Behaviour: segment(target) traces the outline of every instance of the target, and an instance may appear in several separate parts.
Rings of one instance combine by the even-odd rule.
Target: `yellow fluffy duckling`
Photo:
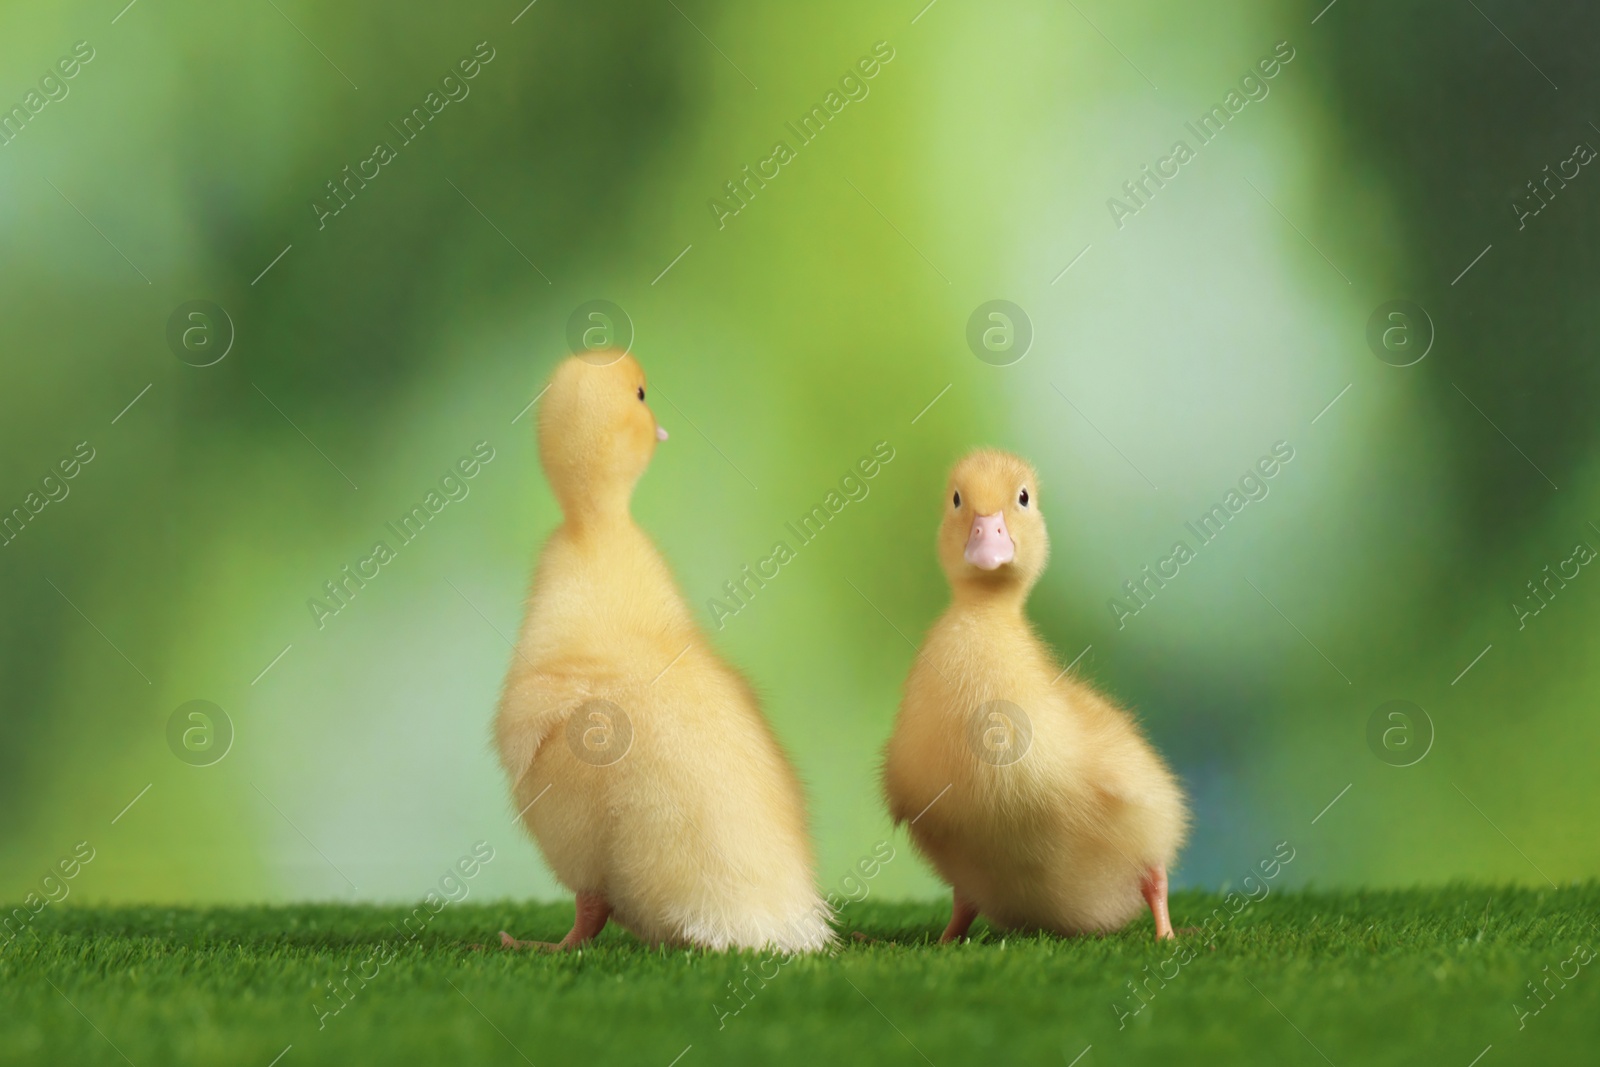
[[[1173,936],[1167,905],[1167,871],[1182,844],[1188,821],[1185,799],[1174,777],[1128,713],[1085,684],[1066,676],[1024,616],[1025,599],[1047,564],[1048,544],[1035,471],[1026,461],[1005,452],[982,449],[959,461],[949,478],[937,543],[939,559],[952,587],[952,603],[931,629],[910,672],[884,766],[884,787],[893,821],[908,822],[912,841],[953,889],[953,915],[940,943],[963,938],[980,912],[999,929],[1047,930],[1066,935],[1115,930],[1149,907],[1159,939]]]
[[[776,947],[785,951],[817,950],[833,940],[828,911],[816,892],[801,787],[745,680],[711,651],[660,554],[629,514],[631,492],[666,434],[648,407],[645,374],[634,357],[611,351],[570,358],[557,367],[539,411],[538,439],[541,462],[565,518],[549,539],[537,564],[524,622],[498,710],[496,740],[517,809],[558,879],[577,896],[574,928],[558,946],[501,936],[507,947],[574,948],[593,938],[611,918],[649,944],[686,944],[712,949]]]

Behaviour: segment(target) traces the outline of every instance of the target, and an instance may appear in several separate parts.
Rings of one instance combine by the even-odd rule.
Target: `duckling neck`
[[[594,558],[645,555],[654,556],[655,552],[652,542],[634,521],[626,506],[619,509],[602,511],[588,510],[566,513],[565,520],[560,529],[566,540],[584,556]]]
[[[996,618],[1021,618],[1029,591],[1028,587],[1018,582],[1009,582],[1004,584],[959,582],[954,585],[952,591],[952,611],[967,614],[984,615]]]
[[[602,537],[617,530],[634,527],[630,506],[630,494],[626,492],[592,493],[576,499],[565,499],[561,501],[565,524],[577,538]]]

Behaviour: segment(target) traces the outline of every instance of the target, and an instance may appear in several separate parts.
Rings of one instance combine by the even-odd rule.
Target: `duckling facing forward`
[[[980,912],[1000,929],[1047,930],[1067,935],[1120,929],[1148,905],[1158,938],[1173,937],[1167,904],[1167,875],[1186,833],[1188,818],[1183,792],[1130,715],[1087,685],[1067,677],[1024,617],[1024,601],[1048,561],[1048,539],[1039,509],[1037,475],[1028,462],[1008,453],[983,449],[959,461],[949,478],[937,544],[939,559],[952,587],[952,604],[931,629],[911,669],[885,761],[883,783],[893,822],[908,821],[913,843],[953,888],[953,915],[940,943],[962,938]]]
[[[572,930],[558,946],[501,936],[508,947],[574,948],[596,936],[611,917],[649,944],[687,944],[711,949],[775,947],[788,952],[819,949],[833,940],[828,911],[816,890],[800,785],[744,679],[716,656],[699,630],[666,564],[629,512],[630,493],[665,434],[646,404],[646,375],[633,357],[612,351],[568,359],[556,369],[537,420],[540,459],[564,516],[538,561],[524,623],[498,711],[495,737],[517,809],[560,882],[576,894],[577,916]]]

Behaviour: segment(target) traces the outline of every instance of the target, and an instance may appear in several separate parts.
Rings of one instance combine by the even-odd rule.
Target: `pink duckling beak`
[[[964,553],[965,561],[988,572],[1014,560],[1015,546],[1005,526],[1002,512],[987,516],[979,515],[974,518]]]
[[[655,431],[657,440],[660,441],[666,441],[669,436],[668,432],[658,424]]]

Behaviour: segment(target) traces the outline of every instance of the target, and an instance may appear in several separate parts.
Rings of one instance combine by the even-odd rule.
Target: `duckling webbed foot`
[[[1151,911],[1155,926],[1156,940],[1171,939],[1175,936],[1171,923],[1168,907],[1168,888],[1167,875],[1164,867],[1151,867],[1146,872],[1141,884],[1141,891]]]
[[[573,929],[558,943],[517,939],[505,931],[500,932],[503,947],[510,949],[534,949],[547,952],[565,951],[581,947],[600,933],[604,928],[611,913],[610,905],[599,894],[579,893],[576,897],[576,913]]]
[[[970,927],[979,914],[978,906],[964,900],[957,894],[953,894],[953,907],[951,920],[938,943],[944,944],[965,938]]]

